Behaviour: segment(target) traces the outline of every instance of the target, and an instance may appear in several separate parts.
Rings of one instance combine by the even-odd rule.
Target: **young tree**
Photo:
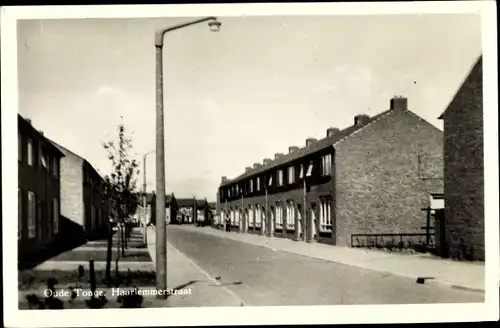
[[[105,177],[106,195],[110,201],[113,209],[112,213],[113,215],[112,220],[120,225],[119,229],[121,250],[122,256],[125,256],[126,239],[128,239],[131,229],[131,223],[132,217],[137,211],[140,201],[139,194],[136,189],[137,178],[139,173],[139,163],[131,156],[132,144],[132,139],[126,136],[124,124],[120,123],[118,127],[118,139],[104,142],[103,146],[106,150],[108,154],[108,158],[112,164],[112,172]],[[111,255],[111,242],[112,238],[108,238],[108,254]],[[109,263],[107,263],[107,271],[111,259],[109,255]]]

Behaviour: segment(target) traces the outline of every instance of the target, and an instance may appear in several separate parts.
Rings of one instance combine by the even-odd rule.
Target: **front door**
[[[311,221],[310,219],[311,225],[310,229],[311,233],[311,239],[315,240],[317,237],[317,220],[314,206],[310,211],[311,215]]]

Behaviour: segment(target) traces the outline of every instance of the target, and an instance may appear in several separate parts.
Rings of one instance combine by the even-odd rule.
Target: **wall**
[[[21,133],[22,153],[22,158],[18,165],[18,186],[21,190],[21,207],[21,236],[18,240],[19,262],[31,261],[36,257],[45,252],[50,248],[57,238],[57,234],[54,230],[54,217],[53,200],[57,199],[60,205],[60,191],[59,178],[45,168],[40,165],[39,156],[39,146],[43,145],[47,154],[51,157],[55,157],[59,158],[61,154],[52,148],[51,144],[49,143],[29,126],[21,122],[18,129]],[[28,226],[28,191],[35,192],[35,202],[37,205],[34,213],[36,222],[36,237],[29,239]],[[33,141],[33,166],[27,165],[27,141],[30,137]],[[43,202],[46,207],[42,207],[41,218],[38,220],[38,202]]]
[[[483,123],[482,74],[482,63],[480,60],[475,66],[444,114],[444,126],[445,142],[444,146],[445,166],[445,182],[444,186],[445,200],[445,236],[449,256],[454,258],[476,260],[484,260],[484,188]]]
[[[82,171],[83,159],[63,149],[62,150],[66,156],[61,159],[60,171],[61,187],[61,215],[79,225],[83,227],[84,223],[83,194],[83,186]]]
[[[107,223],[108,219],[108,208],[104,198],[104,181],[95,169],[86,161],[84,161],[82,173],[83,187],[84,225],[87,235],[89,239],[94,239],[105,238],[106,236],[108,225]],[[95,227],[92,229],[91,223],[92,217],[92,206],[94,207],[95,223]]]
[[[336,211],[337,246],[350,246],[350,234],[400,233],[423,233],[422,227],[426,225],[426,213],[421,210],[429,205],[429,193],[442,193],[442,151],[443,143],[442,132],[409,111],[397,109],[392,111],[335,145]]]

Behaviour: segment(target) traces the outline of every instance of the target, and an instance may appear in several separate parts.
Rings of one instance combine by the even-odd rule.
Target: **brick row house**
[[[60,161],[64,154],[59,150],[44,136],[43,132],[37,130],[31,125],[31,121],[18,115],[18,247],[19,261],[21,265],[28,262],[36,261],[51,253],[56,246],[60,229],[59,215],[60,211],[60,176],[59,171]]]
[[[308,138],[305,147],[290,146],[287,154],[277,153],[273,159],[266,158],[262,162],[246,168],[245,173],[232,180],[223,177],[217,193],[219,217],[229,224],[229,229],[311,242],[315,241],[342,246],[352,246],[354,236],[358,234],[421,234],[426,224],[426,214],[422,209],[431,207],[434,195],[443,195],[443,135],[441,131],[409,110],[407,98],[395,97],[390,100],[390,109],[372,117],[361,115],[354,116],[354,124],[344,129],[328,128],[325,138],[320,140]]]
[[[107,235],[108,229],[108,215],[110,210],[109,205],[104,196],[104,180],[91,164],[85,159],[53,141],[52,142],[64,155],[60,165],[61,186],[61,216],[65,219],[68,224],[68,229],[72,230],[72,238],[77,238],[89,240],[103,238]]]
[[[439,118],[444,120],[444,194],[445,200],[444,219],[437,225],[438,229],[436,233],[442,256],[463,259],[484,261],[485,252],[484,245],[485,236],[484,223],[484,161],[483,138],[483,98],[482,75],[482,56],[480,56],[473,66],[452,100],[444,112]]]

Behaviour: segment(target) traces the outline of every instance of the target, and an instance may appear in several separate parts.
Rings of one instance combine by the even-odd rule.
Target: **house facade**
[[[427,219],[423,209],[431,207],[431,194],[441,194],[443,186],[442,132],[409,110],[406,97],[394,97],[390,102],[390,109],[372,117],[361,115],[354,116],[353,125],[341,130],[337,128],[327,129],[325,138],[318,140],[310,138],[306,140],[306,147],[290,146],[287,154],[277,153],[273,158],[246,168],[245,173],[232,180],[223,177],[218,191],[219,215],[234,230],[311,242],[315,241],[343,246],[353,246],[360,238],[367,242],[370,236],[389,234],[422,235]]]
[[[60,160],[64,155],[44,136],[42,132],[37,130],[31,125],[31,121],[18,115],[18,251],[20,263],[33,261],[44,253],[50,253],[50,249],[53,248],[61,229],[59,220],[60,208],[60,176],[59,172]]]
[[[445,111],[439,118],[444,120],[444,195],[445,201],[444,217],[440,241],[442,242],[441,248],[443,256],[461,259],[484,261],[485,254],[484,245],[484,161],[483,138],[483,99],[482,76],[482,56],[477,60]]]
[[[67,222],[73,232],[73,236],[79,236],[85,239],[91,239],[102,238],[106,236],[108,229],[108,221],[109,205],[104,196],[104,180],[88,161],[64,147],[54,142],[52,143],[65,155],[60,165],[61,195],[61,215]]]

